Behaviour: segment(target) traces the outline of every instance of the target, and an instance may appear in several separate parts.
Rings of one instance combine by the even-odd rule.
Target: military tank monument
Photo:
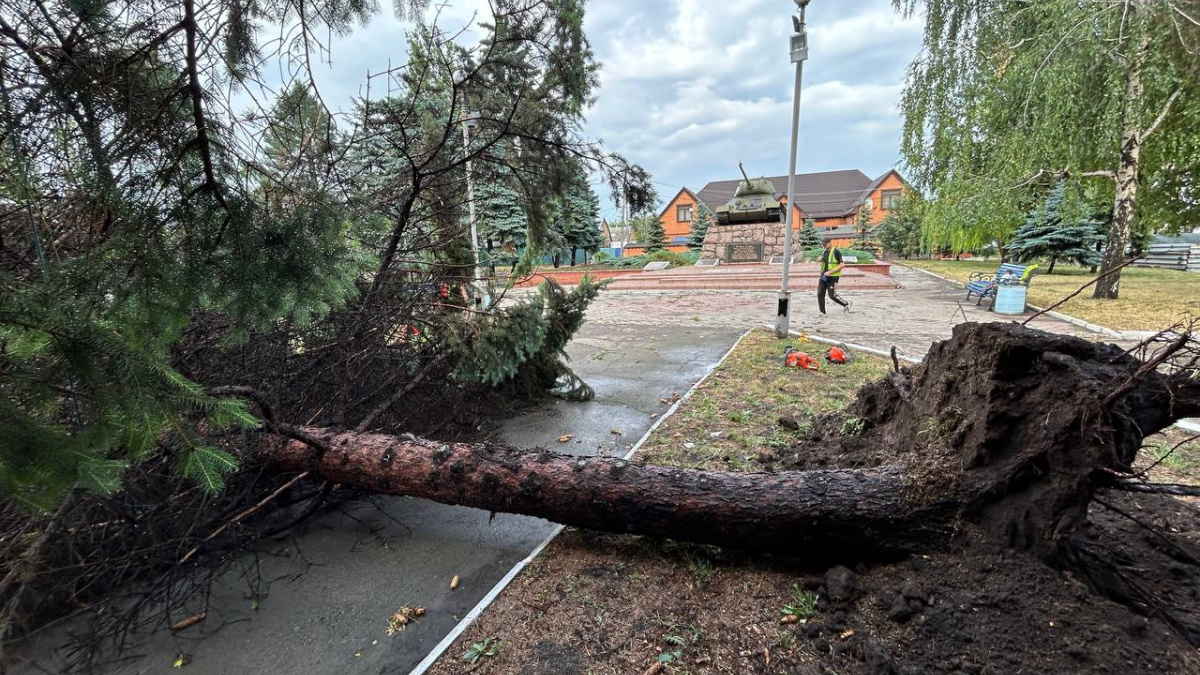
[[[785,218],[785,212],[781,204],[775,197],[775,188],[769,180],[762,178],[751,180],[747,175],[741,162],[738,167],[745,179],[738,186],[732,199],[715,209],[718,224],[723,225],[744,223],[783,222]]]

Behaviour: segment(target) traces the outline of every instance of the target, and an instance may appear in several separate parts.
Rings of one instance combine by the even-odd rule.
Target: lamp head
[[[793,23],[796,33],[801,32],[805,19],[806,8],[811,0],[793,0],[799,10],[799,16],[793,16]]]

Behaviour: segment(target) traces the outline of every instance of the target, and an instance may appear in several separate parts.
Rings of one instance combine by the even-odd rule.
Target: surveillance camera
[[[803,9],[808,5],[811,0],[794,0],[794,1],[798,8]]]

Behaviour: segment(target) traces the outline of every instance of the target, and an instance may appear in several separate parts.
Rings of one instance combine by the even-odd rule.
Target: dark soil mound
[[[782,470],[902,464],[906,468],[909,500],[918,504],[949,499],[963,502],[965,515],[987,542],[1050,554],[1083,524],[1092,491],[1106,469],[1127,471],[1145,437],[1170,424],[1177,381],[1153,371],[1143,374],[1127,395],[1104,405],[1105,397],[1133,378],[1143,363],[1116,347],[1001,323],[957,325],[951,339],[935,344],[923,362],[863,388],[847,413],[816,419],[812,436],[779,458]]]
[[[1057,572],[1021,551],[919,556],[904,563],[875,567],[857,578],[863,594],[852,602],[833,602],[804,631],[827,666],[840,674],[898,675],[938,673],[1200,673],[1200,658],[1168,625],[1137,614],[1096,594],[1070,574]]]

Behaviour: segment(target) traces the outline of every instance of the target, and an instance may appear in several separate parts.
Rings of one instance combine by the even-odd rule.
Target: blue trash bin
[[[1020,315],[1025,312],[1027,287],[1021,284],[1007,285],[1001,284],[996,287],[993,309],[997,314],[1012,315]]]

